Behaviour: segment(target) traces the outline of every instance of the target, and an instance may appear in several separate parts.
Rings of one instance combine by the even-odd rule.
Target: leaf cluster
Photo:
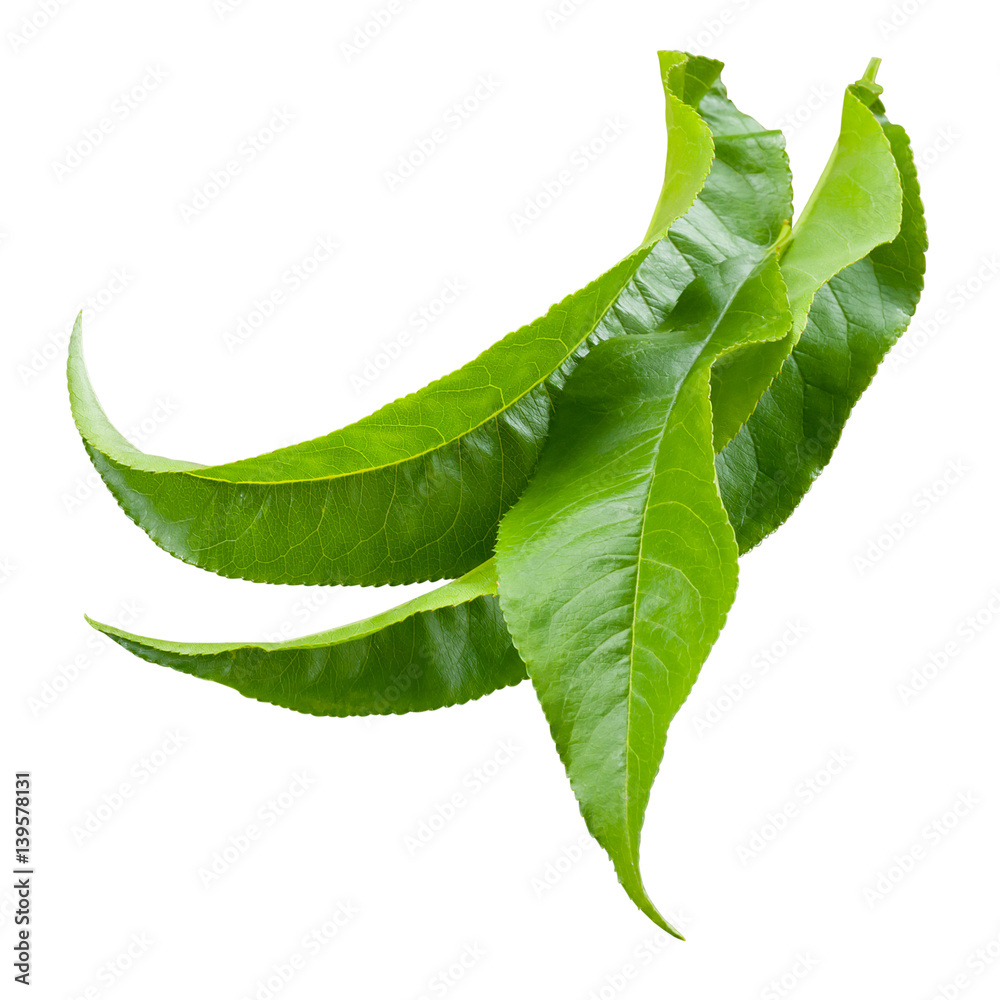
[[[328,436],[241,461],[212,466],[146,455],[118,433],[102,411],[84,366],[79,319],[71,340],[68,375],[73,414],[89,456],[123,510],[156,544],[180,559],[220,575],[270,583],[379,585],[450,579],[436,590],[368,620],[280,643],[174,643],[136,636],[94,621],[94,626],[145,660],[230,686],[248,697],[319,716],[395,714],[457,705],[530,677],[591,834],[605,847],[629,896],[658,925],[675,934],[648,897],[639,871],[639,839],[647,803],[671,722],[690,692],[735,599],[739,557],[784,522],[829,460],[851,409],[913,314],[922,288],[926,236],[913,158],[905,131],[886,119],[875,61],[845,95],[840,133],[822,179],[796,219],[783,137],[738,110],[726,94],[717,60],[663,51],[658,60],[666,100],[667,154],[663,186],[645,240],[606,273],[453,373]]]

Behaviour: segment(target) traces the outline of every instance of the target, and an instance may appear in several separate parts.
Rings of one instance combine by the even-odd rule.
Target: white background
[[[121,0],[64,3],[30,40],[14,38],[43,5],[7,0],[0,15],[4,153],[0,159],[4,441],[3,600],[6,642],[2,718],[4,782],[22,767],[34,771],[35,989],[42,998],[281,997],[763,997],[931,998],[962,974],[961,997],[997,997],[1000,968],[967,962],[982,947],[1000,955],[999,623],[996,428],[996,17],[992,4],[866,2],[588,0],[552,24],[553,0],[408,0],[361,53],[342,49],[378,7],[367,0],[134,3]],[[659,191],[665,145],[656,48],[690,48],[724,59],[730,95],[768,126],[786,125],[800,206],[836,138],[841,90],[880,54],[889,115],[909,127],[919,158],[932,239],[927,290],[916,321],[857,408],[831,466],[784,529],[743,561],[740,593],[728,626],[671,733],[643,838],[646,885],[690,940],[667,943],[625,897],[599,848],[575,852],[586,831],[529,685],[433,715],[345,721],[300,716],[142,662],[94,637],[83,612],[155,637],[234,640],[312,633],[400,601],[401,593],[272,587],[219,578],[171,559],[134,527],[95,479],[71,422],[64,382],[65,337],[79,308],[99,300],[84,332],[91,375],[112,420],[153,452],[207,463],[243,457],[327,432],[454,368],[613,264],[640,240]],[[361,392],[351,381],[451,278],[466,288],[458,301]],[[340,248],[235,350],[224,339],[324,236]],[[385,177],[485,77],[496,89],[407,182],[391,190]],[[611,120],[621,133],[538,219],[518,232],[514,218]],[[219,880],[205,887],[198,871],[254,822],[264,833]],[[904,706],[897,688],[949,641],[958,652],[920,696]],[[232,158],[242,169],[204,211],[185,221],[181,209]],[[406,842],[457,791],[465,806],[415,855]],[[279,109],[295,118],[252,162],[239,150]],[[306,773],[310,787],[270,826],[258,811]],[[795,817],[755,858],[739,852],[789,804]],[[878,900],[866,892],[917,846],[923,857]],[[103,117],[113,128],[74,168],[57,168]],[[357,913],[330,941],[304,944],[344,903]],[[478,792],[474,775],[509,741],[517,751]],[[0,890],[5,981],[13,929],[7,888]],[[270,978],[296,954],[305,959],[288,982]],[[479,953],[457,982],[446,971],[464,954]],[[823,768],[835,753],[851,762],[827,783]],[[141,100],[123,117],[119,95],[137,87]],[[977,805],[959,820],[949,811],[964,793]],[[116,810],[103,807],[123,782],[132,794]],[[962,620],[979,613],[983,623],[967,642]]]

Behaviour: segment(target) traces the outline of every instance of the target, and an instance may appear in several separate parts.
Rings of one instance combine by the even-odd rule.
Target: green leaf
[[[570,379],[554,421],[550,442],[531,485],[502,522],[496,556],[503,613],[540,700],[590,832],[607,851],[628,894],[658,925],[675,934],[647,896],[639,871],[639,837],[650,790],[662,756],[667,726],[684,700],[723,624],[736,590],[738,550],[716,486],[709,395],[711,364],[724,352],[749,341],[785,336],[790,318],[777,260],[764,248],[706,274],[683,296],[674,320],[693,322],[676,330],[610,341],[596,347]]]
[[[313,715],[336,716],[401,714],[460,704],[524,679],[523,665],[511,643],[495,594],[497,584],[491,563],[465,577],[382,614],[363,621],[288,642],[233,645],[222,643],[184,644],[145,638],[96,622],[90,623],[133,653],[149,661],[233,688],[248,697]]]
[[[870,106],[882,89],[873,81],[880,61],[873,59],[864,78],[845,92],[840,135],[823,174],[791,231],[781,259],[782,272],[787,285],[793,320],[789,335],[781,341],[748,347],[720,360],[713,371],[712,401],[716,451],[720,451],[732,440],[785,361],[805,327],[815,293],[842,270],[866,256],[874,247],[894,239],[900,230],[902,201],[899,173],[883,122]]]
[[[902,183],[902,222],[897,236],[833,278],[816,294],[805,329],[786,364],[744,428],[716,459],[722,495],[742,553],[759,543],[787,519],[830,459],[853,407],[870,383],[881,360],[910,323],[922,291],[927,235],[912,151],[904,129],[887,121],[883,105],[872,95],[872,111],[887,136]]]
[[[698,276],[657,333],[599,344],[571,377],[556,413],[551,439],[531,485],[502,523],[497,550],[502,608],[541,702],[590,831],[607,850],[629,895],[655,922],[673,932],[644,891],[638,865],[639,831],[669,725],[719,632],[736,590],[737,550],[715,483],[710,377],[716,359],[749,343],[784,338],[792,321],[773,247],[790,217],[788,171],[741,172],[739,165],[784,156],[781,140],[735,110],[716,81],[698,106],[716,136],[716,162],[695,204],[667,236]]]
[[[719,358],[750,344],[784,339],[793,321],[775,251],[791,215],[789,180],[781,137],[736,110],[716,80],[698,105],[716,140],[716,161],[693,208],[671,228],[667,238],[697,274],[666,321],[649,335],[612,340],[595,347],[571,377],[556,411],[550,440],[528,489],[501,524],[496,557],[504,615],[546,715],[588,828],[608,853],[629,896],[658,925],[675,934],[648,897],[639,871],[639,836],[652,783],[662,757],[667,727],[685,698],[723,624],[736,591],[738,551],[716,484],[710,391],[712,367]],[[728,411],[745,421],[753,406],[749,402],[740,416],[737,404]]]
[[[396,584],[457,577],[490,558],[500,518],[524,490],[546,439],[552,408],[569,373],[591,346],[614,335],[651,329],[671,310],[692,276],[683,259],[655,236],[596,281],[556,305],[545,316],[505,338],[458,371],[328,436],[243,461],[213,467],[146,455],[119,435],[102,411],[84,366],[79,318],[71,339],[68,377],[74,417],[92,461],[124,511],[162,548],[187,562],[226,576],[273,583],[324,584]],[[661,57],[670,148],[668,170],[653,226],[663,230],[689,207],[703,184],[713,156],[709,128],[674,86],[701,97],[719,63],[666,52]]]

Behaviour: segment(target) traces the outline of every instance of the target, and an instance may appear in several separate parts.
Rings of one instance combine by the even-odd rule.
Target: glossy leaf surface
[[[549,444],[524,495],[502,522],[496,555],[503,613],[543,708],[589,830],[608,852],[625,889],[640,908],[664,929],[673,932],[647,895],[639,870],[639,838],[649,793],[663,753],[668,724],[684,700],[723,624],[736,591],[738,551],[716,484],[710,381],[713,363],[733,350],[786,337],[792,322],[775,246],[790,217],[790,186],[780,170],[758,171],[750,184],[734,164],[763,161],[762,145],[783,159],[781,141],[732,107],[718,81],[698,106],[716,136],[716,161],[700,197],[667,237],[697,275],[666,322],[647,336],[612,340],[597,346],[572,375],[557,409]]]
[[[668,724],[683,702],[723,624],[736,591],[738,551],[716,485],[709,392],[711,363],[735,344],[785,336],[789,319],[784,287],[773,255],[763,265],[749,257],[742,272],[735,262],[684,298],[674,318],[712,317],[683,329],[606,342],[594,349],[572,377],[557,412],[549,446],[529,487],[501,525],[497,561],[504,616],[541,702],[589,830],[610,855],[623,885],[636,904],[664,929],[671,930],[648,897],[639,874],[639,837],[650,790],[661,759]]]

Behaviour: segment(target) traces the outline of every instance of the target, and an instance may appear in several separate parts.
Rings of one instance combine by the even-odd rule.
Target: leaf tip
[[[76,316],[71,333],[69,343],[68,352],[70,359],[76,353],[80,351],[80,344],[82,336],[82,324],[83,310],[81,309]]]
[[[84,614],[85,621],[94,629],[106,635],[111,635],[111,630],[110,626],[104,624],[92,618],[88,615]]]
[[[661,926],[664,931],[672,936],[677,940],[686,943],[686,937],[676,929],[667,921],[663,921]]]
[[[612,860],[619,878],[619,882],[638,909],[663,930],[680,941],[686,941],[685,937],[661,914],[651,899],[644,886],[637,864],[633,863],[629,868],[623,869],[619,867],[618,861],[612,854]]]
[[[643,903],[639,903],[639,908],[659,927],[664,931],[678,940],[683,942],[687,940],[682,933],[663,917],[652,903],[647,896]]]

